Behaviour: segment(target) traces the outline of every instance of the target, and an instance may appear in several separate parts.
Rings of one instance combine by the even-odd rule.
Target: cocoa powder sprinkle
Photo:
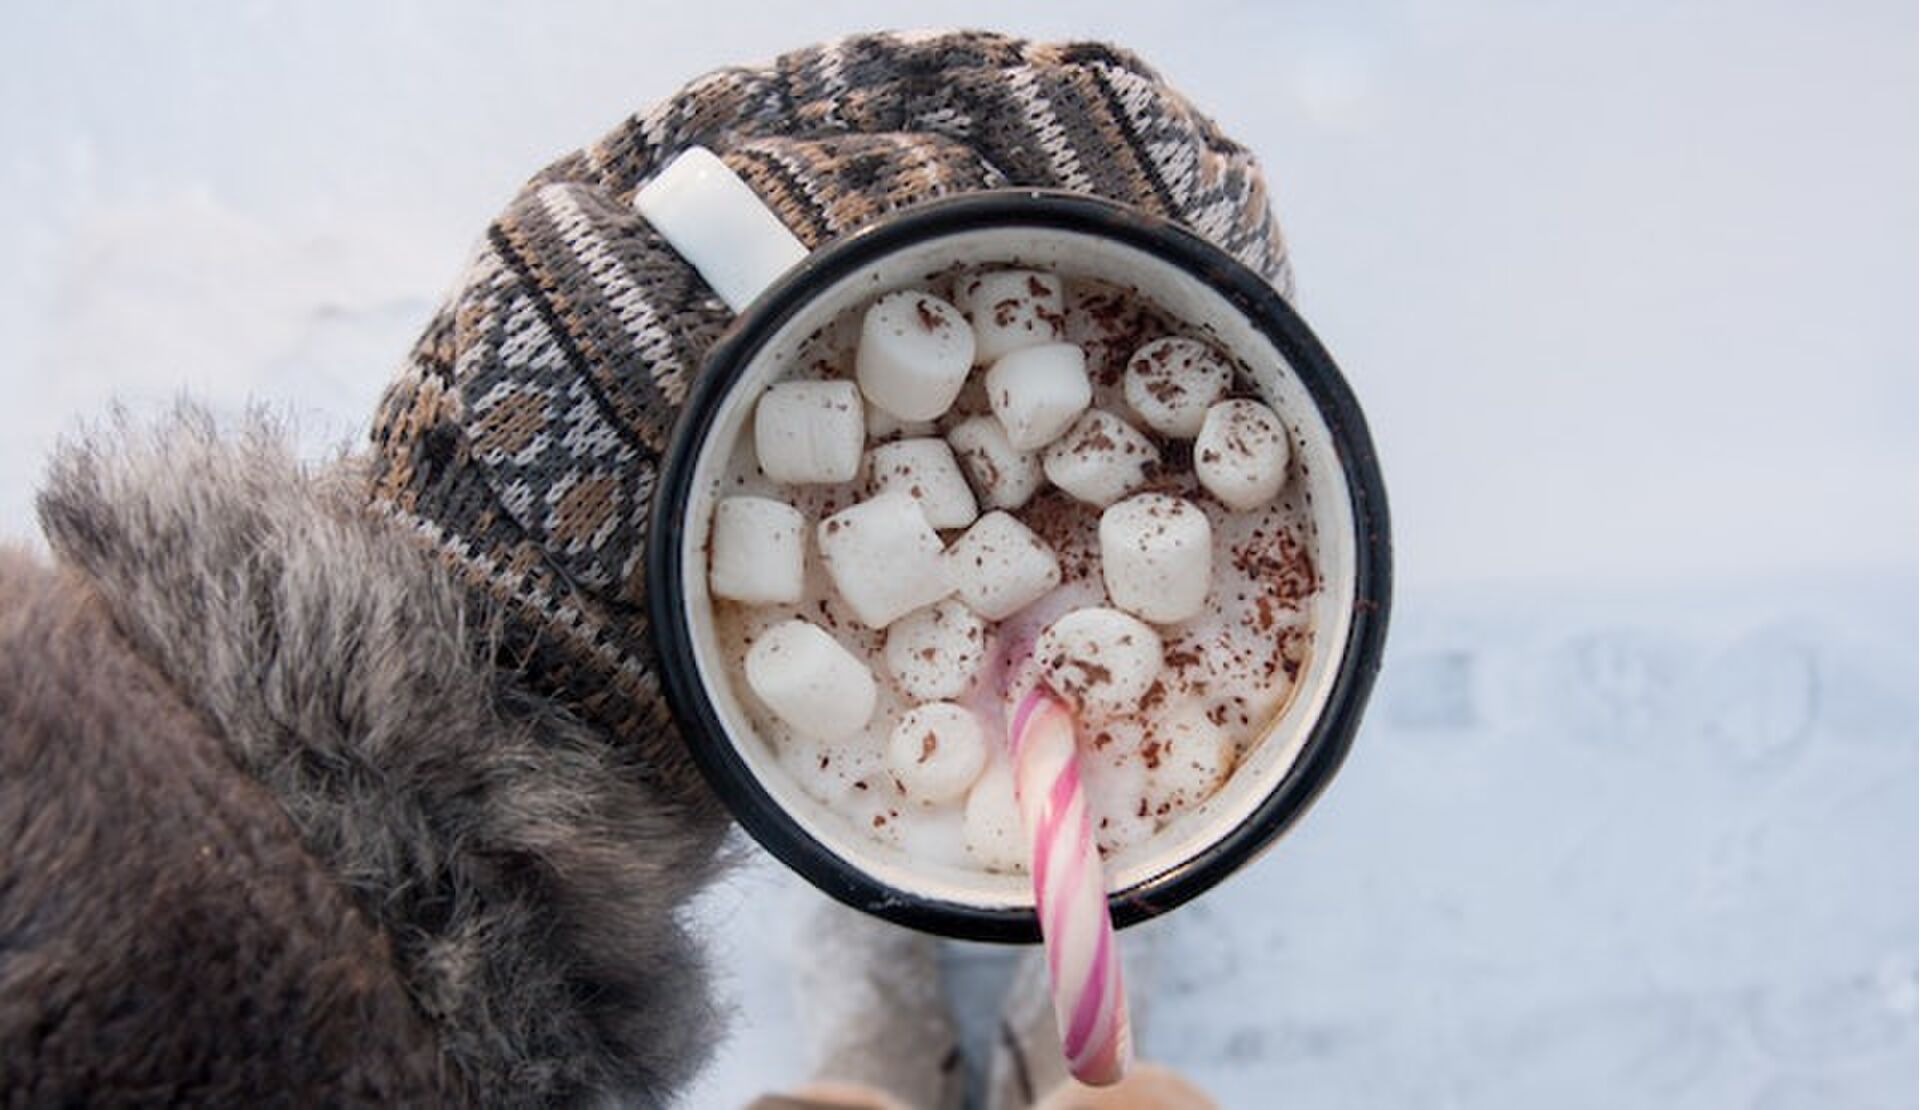
[[[1218,623],[1163,647],[1164,668],[1130,711],[1126,732],[1102,728],[1086,738],[1087,745],[1154,770],[1184,762],[1173,735],[1151,715],[1190,699],[1215,728],[1252,728],[1253,706],[1233,690],[1259,690],[1259,701],[1286,693],[1285,681],[1297,680],[1310,638],[1304,600],[1318,588],[1313,530],[1254,527],[1271,517],[1244,518],[1219,503],[1197,482],[1193,440],[1170,439],[1149,428],[1135,428],[1144,441],[1109,434],[1122,369],[1154,401],[1171,407],[1194,399],[1185,372],[1226,368],[1234,375],[1228,395],[1267,403],[1246,372],[1219,348],[1195,354],[1183,332],[1203,340],[1210,329],[1183,327],[1160,314],[1134,290],[1070,278],[1064,292],[1071,313],[1054,312],[1054,279],[1028,274],[1016,294],[988,304],[964,269],[949,269],[931,277],[902,327],[936,334],[979,316],[1041,340],[1046,329],[1080,347],[1097,390],[1093,407],[1060,445],[1080,457],[1127,467],[1138,475],[1133,489],[1188,499],[1212,519],[1218,544],[1213,574],[1223,575],[1210,599]],[[1045,485],[1026,504],[1009,508],[1038,537],[1028,541],[1054,553],[1066,584],[1099,586],[1102,570],[1094,539],[1100,510]],[[877,491],[879,470],[868,466],[861,482],[794,490],[787,496],[828,535],[840,534],[845,522],[828,519],[840,504]],[[1050,675],[1067,701],[1078,704],[1099,684],[1112,685],[1115,675],[1096,650],[1050,660]],[[856,651],[880,652],[885,633],[840,623],[809,575],[813,603],[787,612],[817,608],[819,622]],[[1271,430],[1235,410],[1219,450],[1205,453],[1208,464],[1270,444]],[[954,452],[983,507],[1005,478],[983,448]],[[971,390],[924,435],[946,436],[964,419],[992,410],[977,377]],[[890,781],[902,810],[911,795],[895,773],[873,787],[866,778],[848,784],[849,763],[820,752],[819,770],[857,791],[883,790]],[[1188,792],[1166,800],[1139,798],[1135,815],[1151,824],[1201,801],[1206,792]],[[803,346],[798,377],[852,378],[852,366],[812,356]],[[994,622],[969,628],[955,659],[972,659],[992,643]],[[889,483],[925,500],[920,469],[906,463],[885,471]],[[1294,460],[1294,495],[1279,510],[1294,513],[1312,497],[1298,482],[1307,467]],[[937,733],[927,729],[920,738],[918,763],[940,758]],[[915,646],[912,656],[927,665],[941,664],[940,648]],[[851,341],[821,331],[819,349]],[[871,820],[876,830],[900,816],[883,810]],[[1260,738],[1235,733],[1240,756]],[[1149,525],[1143,543],[1167,529]],[[1150,340],[1181,339],[1142,351]],[[996,552],[979,566],[1008,557],[1011,552]],[[931,620],[940,624],[947,614],[936,607]],[[755,637],[734,633],[750,645]]]

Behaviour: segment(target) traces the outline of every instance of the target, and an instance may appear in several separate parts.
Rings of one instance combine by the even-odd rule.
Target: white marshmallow
[[[933,805],[958,799],[978,778],[986,762],[987,751],[984,733],[974,713],[959,705],[943,701],[918,706],[903,716],[890,737],[886,753],[887,767],[912,799]]]
[[[883,654],[888,669],[902,692],[915,700],[951,699],[961,696],[971,685],[988,651],[987,625],[960,601],[948,599],[906,615],[888,627]]]
[[[876,705],[877,687],[867,666],[823,629],[796,618],[771,627],[756,640],[746,655],[744,669],[748,686],[767,707],[797,733],[825,743],[845,739],[864,728]]]
[[[1292,447],[1289,434],[1279,415],[1263,404],[1248,400],[1230,400],[1210,407],[1194,447],[1194,471],[1202,486],[1229,509],[1248,511],[1272,500],[1284,486]]]
[[[1122,374],[1122,389],[1126,402],[1148,427],[1171,438],[1191,439],[1200,432],[1208,409],[1227,395],[1232,383],[1233,369],[1214,349],[1196,340],[1179,337],[1166,337],[1149,342],[1133,353]]]
[[[993,364],[984,377],[990,405],[1005,430],[1009,443],[1018,450],[1040,449],[1062,434],[1089,405],[1093,396],[1082,350],[1071,344],[1051,343],[1014,351]]]
[[[996,417],[982,415],[970,418],[955,426],[948,434],[948,440],[981,502],[991,508],[1014,509],[1021,507],[1040,489],[1043,481],[1042,468],[1037,453],[1015,449],[1009,441],[1004,427]]]
[[[851,481],[857,473],[865,437],[864,410],[857,387],[850,381],[783,381],[768,388],[757,403],[754,421],[754,442],[760,470],[775,481],[787,483],[837,483]]]
[[[804,584],[804,514],[784,502],[760,497],[736,496],[721,498],[715,509],[709,541],[711,591],[715,596],[748,603],[792,603],[801,600]]]
[[[944,598],[951,592],[942,558],[942,545],[916,500],[903,492],[888,492],[859,503],[823,520],[817,530],[817,543],[827,571],[841,597],[858,620],[872,628],[882,628],[911,611]]]
[[[868,458],[868,480],[872,492],[904,492],[918,501],[930,524],[937,529],[965,527],[976,519],[978,510],[974,496],[948,444],[938,438],[916,438],[900,440],[872,448]]]
[[[1133,712],[1158,676],[1163,664],[1162,641],[1152,627],[1125,613],[1105,607],[1090,607],[1071,611],[1050,624],[1039,636],[1034,652],[1049,687],[1074,705],[1087,721]]]
[[[893,791],[874,790],[875,785],[889,784],[882,744],[867,742],[859,733],[849,742],[822,742],[799,735],[777,720],[767,724],[780,766],[808,794],[829,807],[850,817]],[[864,789],[855,783],[866,783]]]
[[[975,340],[975,361],[984,366],[1017,349],[1059,340],[1063,333],[1065,308],[1062,284],[1057,276],[1037,271],[1010,270],[978,274],[958,280],[955,289],[957,305],[971,322]]]
[[[1192,807],[1210,796],[1225,779],[1236,757],[1231,736],[1211,720],[1202,704],[1194,703],[1172,711],[1150,735],[1143,748],[1147,773],[1147,799],[1151,813],[1161,817]]]
[[[934,434],[937,426],[931,421],[903,421],[875,405],[869,399],[865,406],[865,430],[869,440],[882,441],[898,438],[912,438]]]
[[[1101,515],[1098,530],[1103,578],[1114,605],[1147,620],[1163,624],[1186,620],[1200,612],[1208,595],[1213,551],[1211,525],[1204,512],[1184,499],[1156,493],[1142,493],[1110,506]]]
[[[990,620],[1002,620],[1052,590],[1061,580],[1061,568],[1053,549],[1009,513],[996,511],[985,514],[950,547],[946,554],[947,576],[961,599],[977,613]]]
[[[955,307],[935,296],[915,290],[902,290],[880,297],[865,313],[855,358],[856,376],[861,390],[875,405],[905,422],[932,420],[947,410],[967,377],[975,356],[975,333]]]
[[[969,792],[963,814],[963,842],[970,857],[982,867],[1000,871],[1025,872],[1028,850],[1014,790],[1014,782],[1010,767],[1004,760],[992,760]]]
[[[1147,438],[1119,417],[1101,410],[1090,410],[1081,415],[1065,434],[1048,446],[1043,455],[1044,474],[1054,485],[1081,501],[1104,507],[1140,487],[1146,480],[1150,469],[1159,464],[1159,452]]]

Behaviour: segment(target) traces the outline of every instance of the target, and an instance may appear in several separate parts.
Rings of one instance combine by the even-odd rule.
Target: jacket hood
[[[206,412],[184,405],[158,425],[138,426],[123,416],[57,450],[38,508],[53,550],[92,579],[124,634],[213,726],[234,762],[270,789],[310,851],[387,936],[401,983],[436,1031],[444,1055],[488,1101],[549,1104],[611,1094],[648,1103],[663,1101],[704,1062],[715,1025],[705,972],[677,911],[715,872],[724,823],[653,783],[639,756],[517,681],[511,659],[499,659],[498,621],[390,524],[367,509],[363,467],[350,457],[314,469],[297,462],[282,431],[258,415],[226,434]]]

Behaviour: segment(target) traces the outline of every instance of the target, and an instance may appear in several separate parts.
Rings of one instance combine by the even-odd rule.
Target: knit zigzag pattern
[[[662,782],[698,805],[711,805],[670,722],[650,657],[644,612],[645,523],[659,461],[691,380],[731,318],[723,304],[630,205],[634,191],[677,153],[695,144],[710,147],[812,248],[896,210],[942,196],[1006,186],[1060,188],[1106,197],[1185,224],[1292,294],[1284,242],[1255,161],[1132,54],[1099,43],[1037,44],[983,32],[860,36],[787,54],[764,66],[720,69],[537,175],[488,229],[460,286],[433,318],[376,414],[374,500],[449,564],[480,596],[503,605],[513,627],[505,648],[530,681],[624,743],[637,744]]]

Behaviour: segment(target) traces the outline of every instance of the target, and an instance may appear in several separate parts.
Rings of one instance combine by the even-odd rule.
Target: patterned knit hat
[[[1040,45],[989,33],[959,32],[929,35],[867,35],[794,52],[765,66],[715,71],[536,176],[491,225],[458,289],[434,317],[376,414],[373,498],[506,615],[505,662],[638,753],[663,781],[698,809],[713,805],[675,731],[654,672],[644,614],[645,523],[657,469],[690,381],[732,315],[698,276],[630,206],[635,189],[686,146],[709,146],[813,249],[902,207],[945,195],[1004,186],[1055,187],[1104,196],[1183,223],[1292,294],[1284,243],[1254,160],[1132,54],[1101,44]]]

